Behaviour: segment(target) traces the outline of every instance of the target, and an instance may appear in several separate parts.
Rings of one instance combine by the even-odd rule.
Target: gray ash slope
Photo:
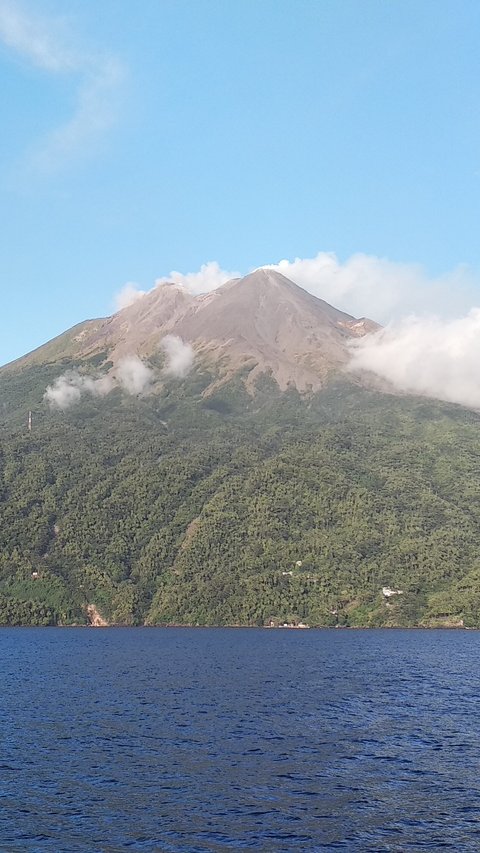
[[[216,290],[205,295],[193,296],[182,287],[174,284],[161,284],[129,306],[107,318],[86,321],[5,368],[9,370],[70,359],[81,362],[103,354],[105,362],[115,364],[123,357],[134,354],[147,359],[158,353],[162,337],[176,335],[193,347],[197,360],[207,365],[220,383],[227,381],[239,372],[246,376],[246,387],[253,388],[259,375],[268,373],[282,390],[294,385],[300,392],[323,388],[330,377],[343,369],[349,361],[348,343],[380,328],[372,321],[364,318],[358,319],[337,309],[307,292],[276,271],[260,269],[242,278],[231,280]]]

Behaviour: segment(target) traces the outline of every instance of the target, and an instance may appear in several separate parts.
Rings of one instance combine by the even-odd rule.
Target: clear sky
[[[401,291],[403,271],[409,288],[463,292],[462,299],[449,309],[463,311],[480,301],[480,3],[476,0],[140,0],[0,0],[0,108],[1,112],[0,179],[1,205],[0,262],[1,311],[0,364],[20,355],[85,318],[112,313],[115,294],[129,281],[145,291],[169,271],[192,272],[215,259],[223,269],[245,273],[260,265],[330,253],[337,255],[336,270],[345,273],[351,257],[360,252],[369,271],[379,258],[390,260],[389,271]],[[377,277],[361,312],[375,317]]]

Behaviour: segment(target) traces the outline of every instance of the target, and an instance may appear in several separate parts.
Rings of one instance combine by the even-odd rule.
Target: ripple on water
[[[479,632],[374,631],[370,632],[152,629],[85,630],[3,629],[0,634],[2,676],[0,776],[0,851],[26,851],[170,851],[248,850],[283,851],[474,851],[480,850],[478,759]]]

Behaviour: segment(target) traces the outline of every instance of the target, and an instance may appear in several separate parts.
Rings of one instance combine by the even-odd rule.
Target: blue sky
[[[0,0],[1,216],[0,261],[1,312],[0,364],[20,355],[85,318],[112,313],[115,295],[129,281],[143,291],[174,269],[187,274],[214,260],[223,270],[245,272],[262,264],[336,256],[325,290],[315,280],[311,289],[343,308],[383,319],[392,311],[429,310],[455,316],[480,303],[480,3],[463,0],[213,0],[69,0]]]

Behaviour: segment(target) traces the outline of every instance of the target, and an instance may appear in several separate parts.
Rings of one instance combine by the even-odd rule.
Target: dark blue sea
[[[65,853],[72,851],[256,851],[480,851],[480,633],[474,631],[163,629],[1,629],[0,634],[0,850]]]

